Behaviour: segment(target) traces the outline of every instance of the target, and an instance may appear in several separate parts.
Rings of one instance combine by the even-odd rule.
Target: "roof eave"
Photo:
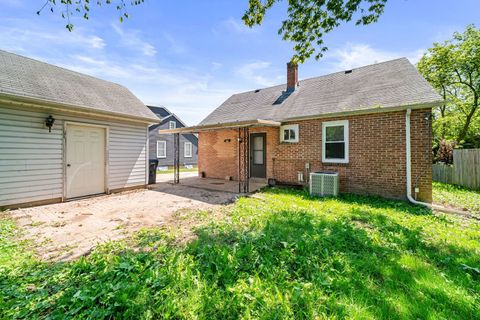
[[[112,112],[70,104],[57,102],[34,97],[21,96],[2,92],[0,92],[0,102],[9,103],[16,105],[27,105],[40,108],[46,108],[59,109],[75,113],[92,115],[99,114],[105,117],[113,118],[144,123],[151,124],[161,123],[158,117],[154,118],[131,115],[120,113]]]
[[[369,114],[382,113],[399,111],[403,111],[409,109],[418,109],[431,108],[439,106],[444,104],[443,100],[426,103],[412,104],[386,108],[378,107],[358,110],[350,111],[344,111],[332,113],[324,114],[314,114],[305,116],[291,117],[283,119],[282,118],[282,122],[288,122],[300,120],[305,120],[323,118],[329,118],[343,116],[349,116]]]
[[[162,129],[158,131],[159,134],[182,133],[195,133],[207,131],[211,131],[227,129],[232,129],[246,127],[251,127],[260,126],[264,127],[267,126],[274,127],[278,127],[282,124],[277,121],[258,119],[255,120],[239,121],[222,123],[201,125],[172,129]]]

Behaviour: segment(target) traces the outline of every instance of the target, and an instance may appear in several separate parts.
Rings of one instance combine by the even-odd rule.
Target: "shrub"
[[[453,164],[453,151],[457,145],[458,144],[454,141],[448,141],[444,139],[440,141],[438,149],[436,154],[435,161],[436,162],[441,162],[445,164]]]

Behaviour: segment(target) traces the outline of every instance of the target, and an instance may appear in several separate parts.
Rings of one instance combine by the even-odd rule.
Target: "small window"
[[[192,156],[192,143],[190,142],[185,142],[184,145],[184,157],[187,158],[191,158]]]
[[[348,163],[349,159],[349,141],[348,120],[341,121],[322,122],[322,162],[339,163]]]
[[[176,127],[176,122],[174,121],[169,121],[169,129],[175,129]]]
[[[291,143],[300,141],[299,140],[299,125],[297,124],[295,125],[289,125],[281,126],[280,129],[280,138],[281,142],[291,142]]]
[[[166,158],[166,141],[157,141],[157,158]]]

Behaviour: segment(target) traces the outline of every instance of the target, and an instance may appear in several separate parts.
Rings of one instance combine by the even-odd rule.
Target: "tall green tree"
[[[435,43],[421,59],[418,64],[418,70],[443,97],[446,104],[437,110],[436,129],[437,136],[443,139],[453,139],[462,144],[466,139],[473,140],[476,135],[480,135],[479,125],[480,121],[479,105],[480,101],[480,30],[473,25],[469,25],[463,33],[455,32],[453,38],[441,43]]]
[[[283,40],[292,42],[295,53],[291,60],[296,63],[302,63],[313,55],[318,60],[328,48],[323,40],[325,35],[344,23],[354,20],[357,25],[366,25],[376,22],[384,11],[387,0],[255,0],[248,0],[248,6],[242,18],[245,24],[250,27],[261,25],[269,10],[283,2],[287,2],[287,17],[282,23],[278,31]],[[74,15],[80,15],[89,20],[92,5],[111,5],[119,11],[119,17],[121,21],[129,16],[127,11],[128,7],[142,4],[146,0],[99,0],[95,1],[89,0],[45,0],[44,4],[37,13],[39,14],[47,9],[53,12],[59,11],[67,21],[66,27],[70,32],[74,28],[69,18]]]

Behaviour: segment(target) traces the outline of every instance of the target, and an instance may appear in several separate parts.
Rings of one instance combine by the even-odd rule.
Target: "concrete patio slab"
[[[209,190],[181,185],[172,185],[168,183],[159,183],[149,190],[137,190],[56,204],[15,210],[8,213],[24,231],[24,237],[31,240],[35,251],[39,257],[45,260],[71,260],[87,254],[99,243],[111,240],[121,239],[144,227],[167,226],[173,220],[172,215],[179,210],[205,210],[234,201],[238,195],[232,192]]]
[[[233,193],[239,193],[238,181],[225,180],[219,179],[203,178],[199,177],[196,172],[185,172],[180,174],[180,181],[179,185],[213,191],[217,191]],[[254,192],[266,186],[267,186],[267,180],[263,179],[251,178],[249,184],[249,188],[250,192]],[[158,174],[157,177],[157,181],[160,184],[167,183],[173,185],[173,174]]]

